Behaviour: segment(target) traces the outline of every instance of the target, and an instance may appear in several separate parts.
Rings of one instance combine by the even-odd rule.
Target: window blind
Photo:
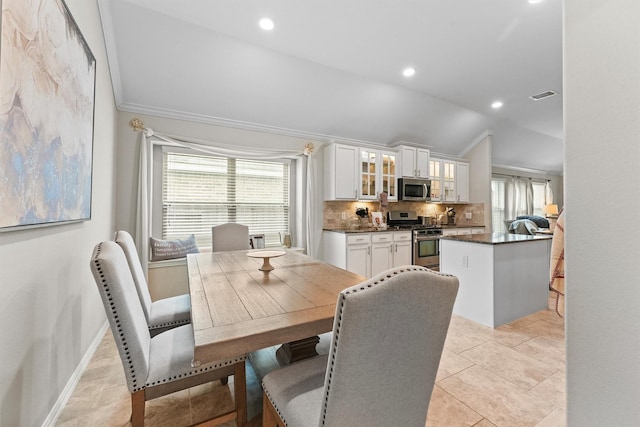
[[[507,230],[504,224],[505,214],[505,196],[506,192],[505,185],[505,181],[501,179],[492,179],[491,184],[492,215],[492,232],[496,233],[507,232]]]
[[[248,225],[250,234],[265,234],[265,246],[278,246],[280,242],[279,232],[289,232],[289,161],[267,161],[238,159],[171,152],[163,152],[162,224],[163,239],[183,238],[193,233],[200,248],[211,248],[211,226],[230,222]]]

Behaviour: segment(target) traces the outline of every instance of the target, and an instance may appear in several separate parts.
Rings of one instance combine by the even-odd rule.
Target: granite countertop
[[[323,228],[323,231],[328,231],[342,233],[360,233],[383,232],[391,232],[412,231],[409,229],[399,229],[391,227],[385,229],[381,229],[370,227],[362,228],[337,227],[335,228]],[[458,228],[484,228],[484,225],[442,225],[441,228],[445,229]]]
[[[552,235],[528,235],[504,233],[486,233],[484,234],[463,235],[447,236],[440,237],[441,240],[452,240],[492,245],[510,243],[514,243],[537,240],[547,240],[552,239]]]
[[[410,229],[394,229],[396,228],[379,229],[371,227],[372,228],[348,228],[323,228],[323,231],[329,231],[333,232],[350,234],[355,233],[361,233],[382,232],[410,232]]]

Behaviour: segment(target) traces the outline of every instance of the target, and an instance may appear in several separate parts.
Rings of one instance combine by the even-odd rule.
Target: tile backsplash
[[[402,202],[390,202],[387,210],[398,211],[416,211],[418,216],[429,216],[438,218],[438,215],[443,214],[448,206],[453,207],[456,212],[456,222],[458,225],[479,226],[486,226],[484,219],[484,204],[480,203],[457,204],[412,202],[400,201]],[[345,201],[325,201],[323,212],[323,228],[343,228],[360,223],[360,218],[355,214],[356,208],[369,208],[369,221],[371,221],[371,212],[376,211],[382,211],[386,219],[386,210],[382,208],[380,202],[375,201],[367,202]],[[466,219],[465,214],[471,212],[471,219]]]

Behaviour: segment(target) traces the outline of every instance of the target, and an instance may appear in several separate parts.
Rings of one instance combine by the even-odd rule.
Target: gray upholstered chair
[[[212,251],[214,252],[250,249],[248,226],[242,224],[232,223],[226,223],[212,227]]]
[[[327,426],[416,426],[424,427],[428,408],[458,288],[458,278],[417,266],[404,266],[387,271],[360,284],[342,291],[338,299],[329,354],[305,360],[271,372],[265,376],[262,383],[264,392],[263,427],[281,425],[290,427]]]
[[[165,331],[191,322],[191,307],[190,296],[186,294],[176,296],[158,300],[152,302],[145,276],[132,236],[128,232],[120,230],[116,232],[115,241],[123,250],[133,277],[138,296],[142,306],[143,312],[148,324],[151,337]]]
[[[120,246],[114,242],[106,241],[95,246],[90,263],[91,269],[104,305],[108,320],[122,361],[128,388],[131,394],[132,412],[131,419],[133,427],[144,426],[145,401],[171,393],[226,377],[235,374],[235,409],[216,418],[217,422],[226,422],[235,419],[239,426],[246,422],[246,392],[245,359],[244,355],[228,360],[205,364],[197,367],[192,366],[194,347],[194,336],[191,324],[180,326],[153,337],[151,337],[126,258]]]

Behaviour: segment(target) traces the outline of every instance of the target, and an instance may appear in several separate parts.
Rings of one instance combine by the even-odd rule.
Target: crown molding
[[[388,145],[368,141],[337,136],[304,131],[230,119],[197,114],[174,110],[165,109],[130,103],[120,103],[117,108],[119,111],[140,114],[151,115],[164,118],[239,129],[273,134],[304,139],[309,139],[321,142],[330,143],[335,143],[382,148],[389,148]]]

